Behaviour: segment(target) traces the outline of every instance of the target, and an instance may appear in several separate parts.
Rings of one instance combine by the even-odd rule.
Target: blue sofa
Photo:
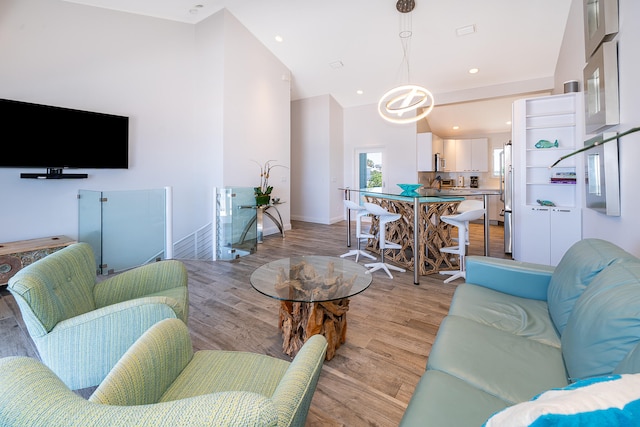
[[[584,239],[571,247],[556,267],[485,257],[468,256],[466,282],[456,289],[448,315],[442,322],[429,356],[426,371],[418,383],[401,422],[400,426],[480,426],[501,416],[506,424],[490,423],[486,425],[528,425],[529,422],[515,421],[516,411],[525,412],[531,421],[542,415],[549,417],[559,410],[572,406],[571,394],[561,405],[552,398],[555,409],[539,408],[553,393],[573,393],[587,383],[610,381],[610,388],[600,394],[613,395],[620,379],[640,380],[640,375],[627,375],[640,372],[640,260],[609,242],[598,239]],[[630,425],[640,425],[640,398],[633,404],[622,403],[615,414],[634,420]],[[538,414],[532,415],[530,407],[537,405]],[[586,402],[583,396],[573,399],[580,404]],[[634,386],[633,394],[640,393],[640,387]],[[568,411],[586,413],[584,408]]]

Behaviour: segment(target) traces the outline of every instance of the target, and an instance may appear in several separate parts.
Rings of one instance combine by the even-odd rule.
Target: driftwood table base
[[[279,327],[283,335],[283,351],[291,357],[295,356],[306,340],[316,334],[323,334],[327,340],[328,346],[325,360],[331,360],[334,356],[336,350],[346,341],[347,325],[346,315],[349,308],[349,298],[330,301],[313,303],[281,301],[279,320]]]

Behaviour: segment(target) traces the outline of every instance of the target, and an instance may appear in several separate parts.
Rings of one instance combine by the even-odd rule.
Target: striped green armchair
[[[67,388],[48,368],[36,360],[28,357],[11,357],[0,359],[0,426],[26,427],[35,426],[111,426],[191,426],[304,426],[326,353],[327,343],[323,335],[313,335],[303,346],[292,362],[254,353],[211,350],[194,352],[187,327],[179,319],[166,319],[151,327],[124,355],[87,401]]]
[[[34,342],[42,361],[71,389],[80,389],[98,385],[129,347],[150,327],[159,321],[168,318],[178,318],[186,322],[188,317],[187,273],[183,264],[175,260],[162,261],[132,269],[97,283],[95,260],[91,246],[85,243],[77,243],[52,254],[24,268],[9,280],[8,288],[16,300],[29,333]]]

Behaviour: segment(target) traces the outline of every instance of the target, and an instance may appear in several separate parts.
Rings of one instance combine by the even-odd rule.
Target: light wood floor
[[[440,323],[447,312],[453,292],[462,279],[449,284],[442,283],[447,276],[434,275],[421,277],[419,286],[413,285],[413,272],[394,273],[394,279],[389,279],[383,271],[374,272],[372,284],[366,291],[352,298],[348,315],[347,342],[338,349],[334,358],[325,362],[307,421],[307,426],[397,426],[418,380],[424,371],[428,355]],[[288,360],[281,348],[282,340],[277,325],[279,303],[253,290],[249,284],[249,278],[254,269],[270,261],[294,255],[339,255],[346,252],[346,221],[331,226],[294,221],[285,238],[275,235],[266,236],[257,253],[232,261],[184,261],[189,271],[190,309],[189,327],[195,349],[218,349],[252,351]],[[15,301],[4,287],[0,293],[0,357],[19,355],[38,357],[34,345],[28,336]],[[491,256],[504,257],[502,226],[491,226]],[[483,225],[471,224],[470,254],[482,254]]]

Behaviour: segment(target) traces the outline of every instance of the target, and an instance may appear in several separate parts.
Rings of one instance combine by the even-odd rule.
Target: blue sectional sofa
[[[538,425],[561,425],[556,417],[576,425],[603,425],[603,421],[590,418],[599,414],[632,420],[628,425],[640,425],[640,375],[628,375],[640,372],[640,260],[609,242],[597,239],[584,239],[571,247],[556,267],[485,257],[467,257],[467,281],[456,289],[448,315],[442,322],[429,356],[426,371],[417,385],[400,425],[405,426],[437,426],[526,425],[537,420]],[[613,404],[602,396],[609,396],[619,408],[613,413],[607,410]],[[630,381],[636,381],[635,386],[624,386]],[[592,392],[589,387],[606,387]],[[584,395],[573,397],[578,389]],[[557,421],[544,424],[544,418]],[[563,401],[559,402],[557,394],[562,394]]]

